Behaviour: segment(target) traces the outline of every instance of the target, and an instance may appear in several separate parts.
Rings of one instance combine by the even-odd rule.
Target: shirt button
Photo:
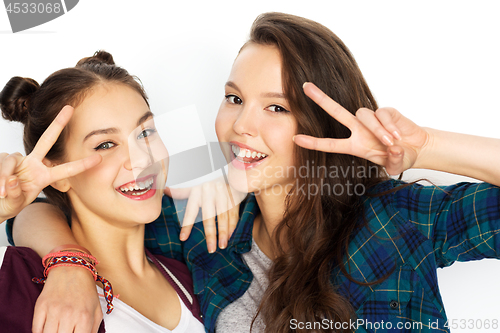
[[[390,303],[390,307],[393,309],[397,309],[399,306],[399,302],[398,302],[394,300],[393,299]]]

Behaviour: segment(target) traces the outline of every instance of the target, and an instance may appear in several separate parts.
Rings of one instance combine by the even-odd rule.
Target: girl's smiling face
[[[154,154],[160,150],[165,157],[165,148],[154,126],[153,115],[143,97],[130,87],[120,84],[104,84],[94,87],[76,109],[69,124],[65,148],[66,160],[71,161],[83,158],[97,152],[102,155],[102,162],[97,166],[83,173],[68,179],[64,189],[69,195],[74,212],[79,220],[100,218],[108,222],[136,224],[148,223],[157,218],[161,209],[161,199],[166,178],[166,166],[164,162],[154,163]]]
[[[229,168],[229,175],[231,184],[241,191],[256,192],[272,190],[274,194],[288,192],[293,181],[291,169],[294,165],[294,144],[292,139],[297,130],[296,121],[291,112],[286,97],[283,92],[281,69],[281,57],[277,48],[272,46],[249,43],[240,52],[233,65],[228,81],[225,86],[225,98],[220,107],[216,122],[216,132],[226,157],[230,161]]]

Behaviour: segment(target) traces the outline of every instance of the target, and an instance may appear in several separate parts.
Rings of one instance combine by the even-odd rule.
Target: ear
[[[53,187],[53,188],[63,193],[68,191],[71,187],[71,185],[68,179],[67,178],[65,179],[59,180],[49,185]],[[43,164],[50,168],[55,166],[59,164],[60,163],[53,162],[45,158],[42,161]]]

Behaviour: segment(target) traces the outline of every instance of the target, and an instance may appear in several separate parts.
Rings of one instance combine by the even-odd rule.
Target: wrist
[[[65,245],[58,246],[51,250],[49,253],[66,252],[79,252],[84,254],[91,255],[90,251],[82,246],[81,246],[77,244],[63,244]]]
[[[86,280],[95,285],[95,280],[93,275],[90,271],[86,269],[82,269],[82,267],[71,266],[67,266],[59,265],[60,266],[55,266],[50,270],[50,274],[47,274],[47,281],[52,281],[50,280],[58,281],[59,284],[63,281],[81,281]]]
[[[426,138],[423,144],[418,152],[415,162],[412,167],[422,169],[433,169],[433,163],[435,163],[434,156],[435,145],[438,134],[439,131],[431,128],[425,128],[425,127],[421,129],[423,129],[426,134]]]

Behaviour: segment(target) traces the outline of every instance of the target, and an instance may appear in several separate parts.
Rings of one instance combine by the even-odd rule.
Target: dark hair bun
[[[29,101],[31,97],[41,86],[34,80],[30,78],[25,78],[16,76],[11,78],[0,93],[0,106],[3,118],[12,121],[17,121],[26,124],[28,117],[28,113]]]
[[[76,67],[78,67],[82,66],[86,64],[102,64],[102,63],[110,65],[115,65],[115,63],[111,54],[105,51],[99,50],[101,51],[96,51],[92,57],[87,57],[82,59],[77,63]]]

